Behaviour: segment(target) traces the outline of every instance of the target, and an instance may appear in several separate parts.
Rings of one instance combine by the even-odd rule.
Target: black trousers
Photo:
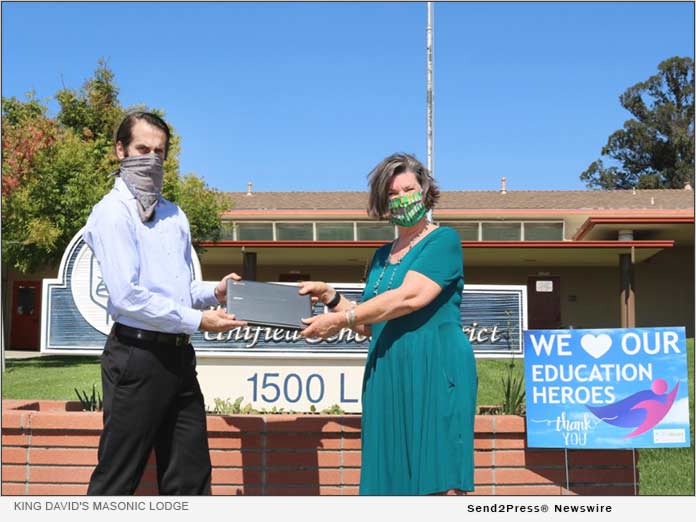
[[[195,354],[192,346],[161,345],[117,337],[112,330],[107,340],[101,360],[104,409],[103,413],[104,427],[99,443],[98,462],[90,481],[88,495],[132,495],[141,479],[150,451],[154,447],[156,455],[159,492],[164,495],[199,495],[210,494],[211,466],[206,427],[206,416],[203,397],[197,379]]]

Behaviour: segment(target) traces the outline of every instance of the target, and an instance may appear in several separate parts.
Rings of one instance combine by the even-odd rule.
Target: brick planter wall
[[[209,415],[207,421],[212,464],[213,495],[354,495],[358,493],[360,462],[360,415],[245,415],[229,416]],[[568,478],[563,450],[526,449],[524,418],[517,416],[478,415],[475,426],[475,495],[634,495],[633,457],[631,451],[568,450]],[[102,427],[102,413],[80,412],[79,403],[58,401],[7,401],[2,401],[2,495],[84,495],[97,457],[98,440]],[[154,457],[152,456],[136,494],[155,495],[157,491]]]

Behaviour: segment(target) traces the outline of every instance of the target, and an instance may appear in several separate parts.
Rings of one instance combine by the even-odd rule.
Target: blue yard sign
[[[524,337],[528,447],[588,449],[612,448],[688,447],[690,442],[687,363],[684,327],[570,330],[528,330]]]

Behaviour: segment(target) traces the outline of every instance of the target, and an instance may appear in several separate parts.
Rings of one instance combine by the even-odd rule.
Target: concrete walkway
[[[4,354],[5,359],[23,359],[40,357],[45,356],[50,354],[43,353],[39,351],[19,350],[6,350]]]

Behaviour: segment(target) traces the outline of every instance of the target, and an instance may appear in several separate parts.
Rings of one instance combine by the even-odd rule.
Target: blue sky
[[[195,172],[217,189],[242,191],[250,179],[256,190],[365,190],[367,173],[383,157],[395,151],[413,152],[426,163],[425,51],[426,3],[2,3],[2,96],[21,96],[33,89],[41,99],[51,97],[60,87],[78,88],[92,74],[102,56],[114,71],[123,106],[142,104],[161,109],[182,138],[181,172]],[[444,190],[496,190],[506,175],[509,190],[583,189],[578,175],[597,157],[608,136],[630,116],[617,101],[624,89],[656,73],[658,63],[671,56],[694,56],[694,8],[692,2],[672,3],[481,3],[435,3],[435,175]]]

